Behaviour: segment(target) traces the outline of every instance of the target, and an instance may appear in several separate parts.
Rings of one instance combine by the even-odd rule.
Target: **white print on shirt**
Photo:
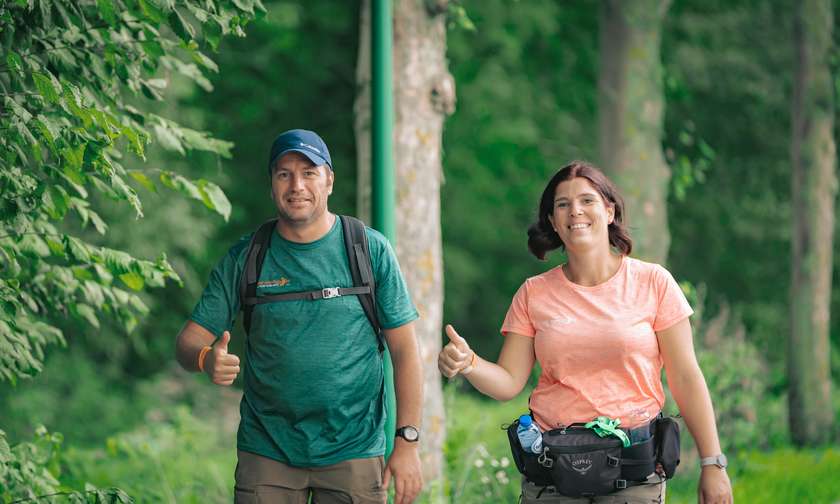
[[[562,316],[550,319],[546,323],[547,327],[558,326],[563,326],[572,324],[577,321],[573,318],[566,315],[562,315]]]

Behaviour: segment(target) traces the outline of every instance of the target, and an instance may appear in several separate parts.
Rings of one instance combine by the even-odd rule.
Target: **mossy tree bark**
[[[835,198],[837,190],[836,149],[833,135],[834,123],[834,83],[830,68],[833,18],[832,3],[828,0],[804,0],[797,3],[794,23],[795,65],[792,107],[792,231],[791,330],[788,343],[789,415],[792,440],[798,445],[817,445],[830,441],[833,425],[833,411],[831,399],[829,326]]]
[[[442,448],[445,437],[445,418],[440,374],[436,364],[442,341],[443,281],[440,211],[440,187],[442,180],[442,135],[444,119],[454,111],[455,99],[454,81],[447,68],[445,15],[448,1],[395,0],[393,28],[395,124],[394,133],[394,153],[396,176],[396,252],[414,302],[421,315],[415,325],[424,369],[424,401],[421,456],[427,488],[435,488],[434,482],[441,477],[443,466]],[[361,217],[370,215],[370,39],[369,0],[362,3],[359,56],[357,69],[358,95],[355,106],[358,171],[358,207]]]
[[[662,67],[660,59],[660,45],[662,21],[670,4],[669,0],[605,0],[601,3],[600,26],[600,61],[598,95],[601,166],[618,186],[625,199],[627,210],[626,218],[634,243],[633,255],[662,264],[666,259],[670,242],[666,206],[670,170],[664,159],[661,145],[663,130],[664,101],[662,87]]]

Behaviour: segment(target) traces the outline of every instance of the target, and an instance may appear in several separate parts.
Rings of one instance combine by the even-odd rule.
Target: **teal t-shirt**
[[[330,465],[345,460],[383,455],[385,449],[384,424],[384,374],[377,338],[356,295],[328,299],[286,301],[257,305],[252,313],[251,332],[245,344],[247,363],[244,369],[244,395],[240,406],[241,418],[238,434],[238,448],[299,467]],[[263,265],[258,285],[258,295],[307,291],[332,287],[352,287],[353,283],[345,250],[342,226],[337,218],[329,233],[312,243],[291,243],[275,231]],[[249,240],[249,235],[233,246],[212,272],[208,284],[190,318],[217,336],[230,329],[239,310],[238,288]],[[376,296],[379,322],[384,329],[400,327],[418,317],[390,244],[379,232],[366,228],[376,287]]]

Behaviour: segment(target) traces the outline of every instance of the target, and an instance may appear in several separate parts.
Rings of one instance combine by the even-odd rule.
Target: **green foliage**
[[[172,412],[171,417],[108,438],[103,448],[75,450],[66,454],[64,461],[68,482],[89,481],[102,486],[117,483],[140,502],[196,503],[230,502],[232,498],[234,459],[233,433],[220,430],[218,424],[192,416],[187,408],[181,407]]]
[[[60,463],[60,448],[63,441],[61,434],[50,433],[41,425],[36,430],[34,441],[20,443],[10,449],[4,431],[0,430],[0,500],[5,503],[30,501],[84,503],[127,503],[134,502],[125,492],[117,488],[99,489],[87,483],[83,485],[83,490],[74,490],[59,483],[57,479],[61,472]]]
[[[138,218],[143,216],[143,204],[129,180],[154,191],[156,187],[142,171],[126,169],[126,164],[145,160],[147,146],[154,138],[161,145],[182,155],[192,151],[206,151],[229,157],[231,145],[152,113],[147,115],[134,106],[142,97],[160,100],[172,74],[183,76],[210,90],[205,73],[219,70],[201,48],[215,49],[224,34],[243,35],[242,27],[262,8],[261,2],[162,2],[142,0],[89,0],[85,1],[13,2],[0,4],[0,36],[3,40],[5,66],[0,67],[0,151],[0,296],[0,380],[12,381],[41,372],[45,346],[65,343],[58,321],[69,318],[98,329],[100,311],[112,316],[130,333],[137,324],[137,316],[147,313],[146,305],[132,291],[161,286],[168,280],[180,281],[162,252],[154,261],[136,259],[125,252],[89,243],[72,231],[67,216],[74,215],[83,229],[90,227],[103,236],[109,227],[92,205],[99,195],[127,204]],[[228,219],[231,206],[218,186],[204,179],[192,181],[178,174],[160,170],[161,184],[199,202]]]
[[[751,449],[770,449],[783,447],[789,444],[786,395],[777,393],[779,375],[758,350],[746,337],[746,331],[740,316],[725,305],[714,317],[706,318],[702,309],[697,308],[693,321],[696,356],[705,378],[714,407],[720,442],[724,453],[734,453]],[[702,306],[705,299],[705,288],[690,290],[688,297],[695,307]],[[681,437],[683,451],[694,454],[694,444],[689,434]],[[670,395],[670,391],[666,390],[668,396],[665,408],[667,414],[676,415],[679,411]]]
[[[143,205],[135,185],[158,191],[148,174],[157,173],[161,185],[198,202],[228,219],[231,207],[220,187],[206,179],[192,180],[174,171],[129,169],[130,165],[145,162],[152,141],[182,156],[203,151],[228,158],[233,145],[139,108],[145,99],[160,100],[172,79],[185,78],[208,90],[212,88],[205,74],[219,71],[204,51],[215,50],[224,34],[244,35],[243,28],[263,8],[259,0],[210,2],[191,0],[177,3],[152,0],[54,1],[0,3],[0,30],[4,51],[0,75],[0,239],[0,381],[14,383],[41,372],[48,346],[65,343],[65,325],[85,334],[106,328],[102,315],[130,334],[149,310],[138,291],[181,280],[159,247],[154,252],[155,260],[144,260],[100,242],[110,229],[102,213],[110,199],[130,209],[135,219],[145,216]],[[51,495],[75,502],[124,502],[130,500],[122,490],[100,490],[81,481],[73,488],[58,485],[60,435],[37,431],[35,443],[22,442],[10,448],[3,433],[1,447],[5,480],[16,486],[0,488],[3,500]],[[89,412],[102,404],[88,404]]]

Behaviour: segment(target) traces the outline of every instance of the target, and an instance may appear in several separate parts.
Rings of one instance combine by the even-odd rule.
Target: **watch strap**
[[[722,453],[714,456],[708,457],[704,457],[700,459],[700,467],[714,465],[724,469],[728,466],[726,457]]]

